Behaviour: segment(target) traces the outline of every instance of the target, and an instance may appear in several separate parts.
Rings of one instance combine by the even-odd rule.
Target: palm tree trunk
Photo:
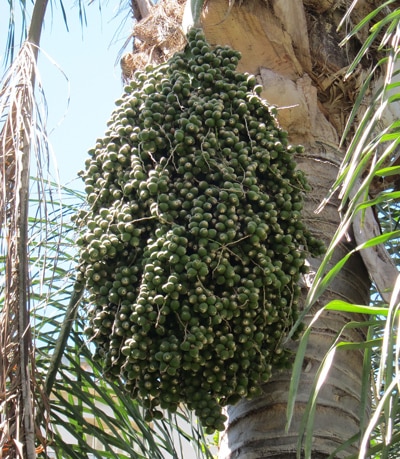
[[[291,371],[277,371],[264,387],[262,396],[254,400],[243,400],[237,405],[228,408],[228,424],[223,436],[219,455],[221,459],[235,458],[258,459],[263,458],[296,459],[296,451],[302,417],[308,402],[316,373],[325,355],[340,329],[354,318],[348,315],[331,311],[322,315],[314,327],[308,345],[296,401],[294,416],[289,432],[285,432],[287,403],[292,374]],[[319,396],[313,438],[312,458],[326,458],[337,448],[360,430],[360,415],[363,356],[361,352],[341,351],[336,357],[328,378]],[[314,190],[312,198],[308,203],[308,216],[309,225],[317,235],[329,238],[335,230],[338,223],[337,211],[334,204],[316,218],[312,211],[317,201],[328,191],[327,184],[335,176],[336,166],[331,161],[313,158],[305,158],[298,162],[301,169],[309,171],[308,176]],[[367,275],[359,257],[354,257],[346,266],[340,276],[313,308],[307,321],[311,320],[312,314],[325,304],[334,299],[340,299],[358,304],[365,304],[369,286]],[[363,330],[351,329],[342,335],[342,339],[351,342],[358,342],[364,339]],[[352,446],[334,457],[347,457],[350,453],[357,454],[357,446]],[[352,245],[343,243],[336,255],[340,257],[345,255]],[[304,289],[305,296],[309,286],[305,282]],[[295,342],[290,346],[296,351]],[[314,259],[313,270],[317,266]]]
[[[228,6],[228,1],[216,0],[205,5],[202,22],[208,41],[215,44],[229,45],[243,52],[239,70],[257,74],[264,88],[263,95],[267,101],[277,106],[280,124],[288,130],[290,141],[304,145],[306,153],[298,158],[299,168],[305,171],[313,190],[307,198],[305,218],[314,234],[328,242],[339,224],[338,201],[330,203],[318,216],[314,212],[334,181],[342,158],[339,142],[348,110],[352,104],[350,94],[354,83],[349,81],[347,89],[338,84],[342,70],[349,62],[357,44],[352,44],[346,53],[338,47],[342,37],[335,29],[342,16],[340,11],[332,12],[327,2],[271,1],[267,4],[262,0]],[[243,400],[238,405],[228,408],[228,422],[222,441],[219,457],[225,459],[295,458],[301,420],[317,369],[339,330],[354,317],[341,313],[328,312],[324,314],[316,324],[310,338],[290,431],[285,432],[286,412],[291,375],[290,371],[276,372],[270,382],[266,384],[261,397],[251,401]],[[319,398],[316,416],[312,458],[327,458],[336,448],[360,431],[360,401],[363,355],[356,352],[342,352],[337,357]],[[354,255],[328,291],[314,306],[308,319],[321,307],[332,299],[337,298],[357,304],[368,302],[369,279],[360,257]],[[352,342],[364,340],[363,330],[351,329],[341,337]],[[352,238],[342,243],[336,253],[336,261],[355,247]],[[303,281],[305,297],[313,274]],[[347,447],[346,454],[357,452],[357,445]],[[313,270],[317,268],[318,260],[310,260]],[[344,457],[342,452],[335,457]],[[295,342],[291,346],[295,352]]]
[[[304,214],[309,227],[317,237],[329,242],[339,223],[339,200],[331,200],[321,214],[314,213],[336,178],[343,155],[340,140],[359,85],[371,62],[366,60],[358,72],[357,78],[342,80],[347,68],[365,39],[361,30],[342,50],[339,45],[346,33],[337,29],[346,11],[346,5],[332,0],[264,0],[242,1],[214,0],[204,3],[201,23],[209,44],[228,45],[240,51],[242,55],[238,70],[255,74],[264,89],[262,96],[270,103],[278,107],[278,118],[282,127],[288,131],[290,142],[304,145],[306,153],[298,158],[298,165],[307,175],[313,191],[308,195]],[[290,429],[286,432],[286,413],[291,375],[290,371],[275,372],[273,378],[264,386],[263,396],[252,401],[244,400],[228,409],[228,419],[219,454],[220,459],[296,458],[301,421],[316,373],[329,347],[342,328],[355,317],[330,311],[323,314],[313,328],[306,355],[293,418]],[[312,458],[326,458],[350,438],[359,432],[364,414],[361,405],[363,356],[361,352],[341,352],[336,357],[318,399],[313,443]],[[315,313],[333,298],[359,304],[368,302],[370,281],[361,258],[357,255],[352,257],[330,288],[313,307],[305,321],[310,321]],[[380,3],[357,2],[352,13],[352,21],[356,23]],[[340,243],[331,262],[336,262],[356,246],[350,229],[348,238]],[[340,339],[352,342],[364,341],[364,330],[345,328]],[[319,261],[310,259],[312,270],[302,286],[306,296]],[[357,444],[350,442],[345,452],[337,452],[335,458],[357,453]],[[191,6],[201,4],[201,0],[188,0]],[[296,353],[296,342],[288,344]]]

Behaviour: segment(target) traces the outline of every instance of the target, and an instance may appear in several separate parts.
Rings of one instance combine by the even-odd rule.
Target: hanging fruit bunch
[[[270,378],[272,368],[289,365],[288,353],[283,346],[283,338],[298,316],[299,277],[305,270],[305,254],[319,255],[322,249],[321,243],[310,235],[301,219],[302,194],[309,189],[304,174],[296,168],[294,153],[302,153],[302,147],[288,146],[287,133],[278,127],[274,110],[260,96],[261,89],[254,76],[236,72],[240,54],[227,47],[210,48],[201,30],[193,29],[188,33],[188,45],[184,51],[176,54],[164,65],[136,72],[113,113],[105,135],[89,153],[83,175],[89,208],[76,217],[81,229],[79,279],[90,291],[87,336],[96,346],[95,357],[101,361],[108,377],[119,378],[121,385],[146,407],[149,419],[163,415],[159,408],[175,411],[182,402],[194,411],[208,431],[223,430],[225,417],[221,412],[221,406],[235,403],[242,397],[250,398],[260,394],[261,384]]]

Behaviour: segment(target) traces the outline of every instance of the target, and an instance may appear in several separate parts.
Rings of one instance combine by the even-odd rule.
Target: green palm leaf
[[[394,2],[389,0],[372,12],[350,31],[345,42],[367,25],[373,23],[368,37],[348,70],[347,78],[357,68],[363,56],[373,48],[378,54],[378,62],[366,79],[359,93],[345,130],[345,136],[354,128],[356,117],[360,117],[336,180],[321,208],[339,191],[342,202],[343,217],[318,271],[306,301],[303,318],[346,263],[348,256],[329,267],[336,247],[346,236],[355,218],[360,215],[363,220],[365,209],[375,206],[383,224],[383,234],[368,240],[355,249],[361,253],[366,248],[385,246],[395,261],[398,261],[397,250],[399,237],[398,228],[399,214],[397,201],[400,195],[397,189],[387,188],[371,199],[369,195],[374,179],[396,176],[400,170],[395,162],[400,141],[399,121],[394,117],[386,127],[382,124],[386,114],[399,99],[399,84],[395,79],[398,75],[398,64],[400,9],[388,9]],[[327,305],[313,317],[300,342],[294,366],[287,413],[289,426],[293,412],[294,402],[308,340],[314,326],[325,310],[345,311],[371,318],[364,321],[357,319],[347,325],[338,333],[320,366],[312,389],[309,403],[305,413],[299,439],[299,451],[304,447],[305,457],[310,457],[315,409],[318,396],[335,358],[339,358],[341,349],[354,352],[364,352],[363,387],[360,402],[363,422],[358,436],[349,439],[348,443],[357,442],[361,445],[358,458],[373,457],[385,458],[394,457],[400,450],[398,430],[398,405],[400,376],[399,365],[399,279],[393,289],[390,304],[383,303],[378,294],[374,293],[374,305],[355,305],[336,300]],[[342,334],[347,327],[365,327],[368,331],[364,342],[350,343],[342,339]],[[361,107],[372,88],[372,94],[365,112],[360,116]],[[371,392],[371,375],[373,391],[371,416],[366,415]],[[378,73],[382,73],[381,83],[373,90]],[[353,3],[343,21],[347,20],[356,2]]]
[[[182,411],[161,421],[155,420],[150,424],[144,420],[144,413],[136,401],[118,387],[118,383],[104,380],[101,367],[93,360],[90,343],[85,342],[83,335],[85,320],[84,299],[76,308],[82,294],[75,287],[74,272],[76,261],[76,253],[74,247],[74,228],[70,218],[82,204],[82,195],[70,189],[64,187],[59,194],[59,201],[53,200],[47,204],[46,218],[30,217],[32,251],[30,255],[35,269],[32,277],[34,334],[37,353],[36,365],[47,399],[47,406],[43,406],[43,415],[49,416],[47,439],[50,448],[59,458],[78,457],[91,453],[96,457],[125,458],[184,458],[187,453],[200,458],[213,458],[203,432],[194,419],[190,418],[188,412]],[[48,195],[54,195],[55,184],[47,183]],[[34,198],[32,204],[39,204]],[[37,420],[43,424],[42,419]]]

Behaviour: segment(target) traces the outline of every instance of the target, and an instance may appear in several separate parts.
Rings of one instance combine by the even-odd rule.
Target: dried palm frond
[[[161,60],[159,54],[155,48],[154,51],[151,55],[147,52],[138,51],[134,53],[125,53],[122,57],[120,61],[121,68],[122,74],[122,78],[124,81],[128,81],[132,78],[135,71],[141,69],[145,68],[147,64],[154,63],[161,63]]]
[[[41,175],[42,154],[45,150],[46,139],[42,126],[43,121],[35,97],[35,88],[38,84],[36,63],[37,57],[37,47],[27,41],[22,46],[13,63],[1,82],[0,92],[0,252],[2,281],[0,303],[0,454],[3,459],[36,458],[35,438],[39,436],[34,424],[35,388],[35,371],[30,323],[29,273],[28,258],[29,242],[28,238],[30,157],[33,152],[38,159],[37,174]]]
[[[40,85],[37,80],[37,68],[38,48],[48,0],[37,0],[34,4],[27,39],[22,45],[14,60],[0,83],[0,272],[2,276],[0,306],[0,457],[7,459],[36,459],[35,437],[40,438],[40,431],[35,435],[34,409],[35,403],[35,371],[30,319],[29,276],[28,256],[29,244],[28,238],[30,157],[32,152],[36,153],[38,161],[38,176],[42,168],[40,152],[46,151],[45,143],[41,137],[43,122],[35,96],[35,88]]]
[[[133,52],[125,54],[121,60],[121,67],[123,80],[127,81],[132,78],[134,72],[139,69],[143,69],[148,63],[157,64],[164,62],[176,52],[180,50],[185,46],[186,40],[181,27],[182,20],[185,4],[185,0],[161,0],[150,10],[148,15],[135,24],[132,36],[135,36],[135,48]]]
[[[1,421],[7,427],[1,430],[0,447],[4,457],[23,457],[23,435],[33,438],[34,428],[32,424],[31,361],[32,350],[30,336],[28,298],[26,287],[28,283],[28,269],[26,261],[27,233],[27,198],[29,174],[29,140],[31,128],[31,117],[33,96],[32,77],[32,65],[34,61],[31,46],[27,45],[22,47],[15,61],[11,67],[3,82],[0,94],[0,112],[2,116],[2,127],[0,135],[0,181],[2,189],[0,195],[0,233],[2,261],[4,266],[2,309],[0,317],[0,387]]]
[[[158,46],[166,50],[175,46],[176,42],[183,43],[184,39],[180,30],[185,1],[181,0],[165,0],[160,2],[152,9],[151,14],[136,24],[134,30],[135,37],[145,44],[147,48]]]

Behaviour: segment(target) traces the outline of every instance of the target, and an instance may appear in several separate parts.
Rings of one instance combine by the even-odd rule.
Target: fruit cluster
[[[80,261],[78,277],[90,292],[87,335],[96,345],[96,357],[102,360],[106,376],[120,379],[125,388],[147,408],[149,419],[163,415],[159,408],[175,411],[182,402],[195,412],[208,431],[223,429],[225,419],[221,407],[259,394],[262,383],[270,378],[272,368],[288,365],[288,353],[283,347],[283,339],[297,317],[299,275],[305,271],[305,253],[320,254],[322,244],[310,235],[301,219],[303,193],[308,189],[304,174],[296,168],[294,153],[302,153],[302,148],[288,145],[287,133],[278,127],[274,110],[260,96],[261,89],[254,76],[236,72],[240,54],[226,47],[210,48],[200,30],[189,31],[187,48],[162,65],[137,72],[116,105],[105,135],[89,153],[83,175],[89,208],[77,215],[77,223],[83,229],[79,239]]]

